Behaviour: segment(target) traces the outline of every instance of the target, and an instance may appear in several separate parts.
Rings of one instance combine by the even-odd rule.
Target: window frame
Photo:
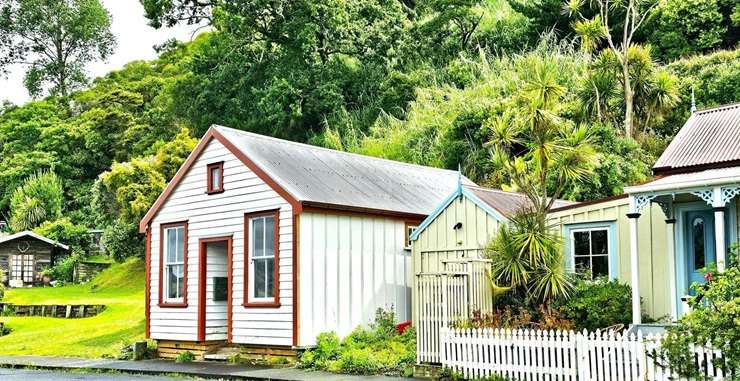
[[[404,248],[408,250],[412,249],[412,243],[410,239],[411,235],[419,228],[420,223],[416,222],[409,221],[405,221],[404,226],[405,239],[404,244]],[[409,229],[413,229],[413,231],[409,231]]]
[[[206,194],[216,194],[224,192],[224,163],[222,160],[221,162],[211,163],[207,165],[207,183]],[[214,169],[219,169],[220,174],[219,177],[219,188],[213,188],[213,173],[212,173]]]
[[[612,233],[609,226],[591,226],[587,227],[574,228],[569,230],[570,256],[573,271],[577,273],[576,264],[575,241],[575,233],[580,233],[589,232],[589,255],[578,255],[578,257],[588,257],[590,262],[591,276],[593,280],[596,277],[593,273],[593,257],[605,257],[607,260],[607,272],[606,276],[610,279],[612,279],[617,275],[612,273],[613,250],[612,241]],[[607,252],[604,254],[594,254],[593,252],[592,233],[595,231],[604,231],[606,234],[606,246]]]
[[[188,244],[189,236],[188,221],[181,221],[177,222],[167,223],[160,224],[159,249],[159,278],[158,297],[159,299],[158,306],[162,308],[188,308]],[[183,288],[183,297],[175,300],[167,298],[164,291],[165,285],[164,275],[165,263],[165,233],[167,229],[176,228],[181,227],[184,229],[183,271],[184,275]]]
[[[249,308],[280,308],[280,300],[279,256],[280,252],[279,240],[280,218],[280,209],[274,209],[272,210],[262,211],[250,213],[245,213],[244,218],[244,275],[243,306]],[[273,236],[273,246],[274,250],[273,269],[273,296],[270,298],[255,298],[251,296],[250,275],[253,264],[251,260],[252,243],[250,239],[251,231],[251,220],[260,217],[274,217]]]

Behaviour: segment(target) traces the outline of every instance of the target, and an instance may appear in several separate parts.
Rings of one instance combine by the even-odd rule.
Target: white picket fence
[[[650,335],[646,337],[621,335],[612,331],[604,332],[543,331],[538,330],[467,329],[441,328],[440,332],[441,338],[441,362],[443,366],[463,375],[467,379],[484,378],[495,374],[517,380],[620,381],[671,381],[680,379],[655,360],[662,337],[658,335]],[[720,351],[706,348],[695,348],[695,365],[713,380],[725,380],[722,371],[714,367],[714,360],[723,358]]]

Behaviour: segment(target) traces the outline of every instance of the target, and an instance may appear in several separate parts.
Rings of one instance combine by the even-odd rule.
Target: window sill
[[[280,302],[246,302],[248,303],[243,303],[242,306],[246,308],[277,308],[281,307],[281,306]]]
[[[186,308],[188,307],[188,303],[183,302],[181,303],[176,303],[172,302],[174,303],[158,303],[158,307],[163,308]]]

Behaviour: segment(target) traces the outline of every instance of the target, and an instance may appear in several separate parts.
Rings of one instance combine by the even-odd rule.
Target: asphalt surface
[[[161,376],[152,376],[104,373],[94,373],[71,372],[43,370],[15,369],[0,368],[0,380],[5,381],[106,381],[174,381],[179,379],[190,380],[198,380],[193,378]]]

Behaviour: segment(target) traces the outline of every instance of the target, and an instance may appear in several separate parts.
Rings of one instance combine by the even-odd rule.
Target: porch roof
[[[700,188],[734,184],[740,184],[740,166],[722,168],[708,169],[703,171],[677,174],[659,177],[647,183],[635,186],[625,188],[625,193],[632,194],[642,194],[646,193],[678,191]]]

